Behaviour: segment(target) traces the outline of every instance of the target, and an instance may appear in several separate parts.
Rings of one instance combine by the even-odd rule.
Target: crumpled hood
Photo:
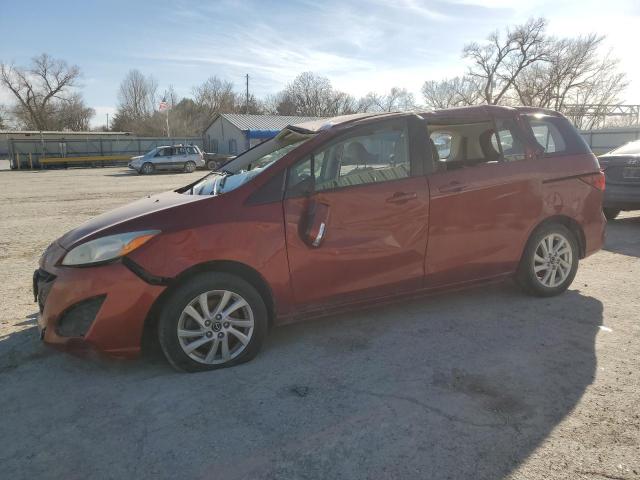
[[[67,250],[84,240],[94,236],[98,237],[98,233],[102,232],[106,235],[130,231],[161,228],[165,225],[153,221],[155,216],[165,211],[182,205],[207,199],[207,197],[192,195],[185,195],[170,191],[141,199],[97,216],[68,232],[58,239],[59,246]],[[159,216],[155,219],[160,220]],[[164,216],[163,221],[167,220]]]

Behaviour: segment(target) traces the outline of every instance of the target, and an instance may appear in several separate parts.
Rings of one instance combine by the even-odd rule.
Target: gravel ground
[[[0,299],[0,478],[75,478],[348,479],[354,478],[497,479],[631,479],[640,478],[640,215],[628,213],[609,225],[606,249],[584,261],[569,292],[550,300],[525,297],[511,284],[475,289],[343,316],[274,329],[258,359],[245,365],[216,372],[189,375],[174,373],[157,354],[131,362],[84,359],[50,350],[38,342],[30,280],[40,252],[57,236],[92,216],[145,195],[185,184],[199,175],[174,174],[140,177],[118,168],[31,172],[0,172]]]

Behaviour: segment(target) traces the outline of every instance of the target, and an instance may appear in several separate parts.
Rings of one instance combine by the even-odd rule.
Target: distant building
[[[230,114],[217,114],[202,135],[206,152],[236,155],[239,154],[260,143],[274,137],[278,132],[287,126],[319,119],[316,117],[285,116],[273,115]]]

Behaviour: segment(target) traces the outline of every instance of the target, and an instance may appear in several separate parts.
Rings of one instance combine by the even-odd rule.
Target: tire
[[[607,220],[614,220],[619,214],[621,210],[620,209],[610,208],[603,208],[603,212]]]
[[[140,170],[140,174],[146,175],[153,174],[155,170],[155,168],[153,164],[148,162],[142,165]]]
[[[579,259],[579,251],[576,237],[568,228],[561,224],[552,223],[542,226],[533,233],[528,241],[517,272],[516,278],[517,282],[525,292],[535,296],[548,297],[557,295],[565,291],[571,284],[576,275]],[[545,249],[549,251],[549,244],[556,253],[545,254]]]
[[[187,161],[184,166],[184,172],[189,173],[193,173],[196,169],[196,164],[192,161]]]
[[[238,276],[225,273],[207,272],[195,276],[179,287],[168,297],[163,306],[158,325],[159,343],[169,363],[179,371],[196,372],[228,367],[249,361],[256,356],[262,345],[268,329],[268,315],[264,300],[253,286]],[[223,317],[224,311],[242,301],[247,303]],[[209,311],[203,314],[202,295],[206,295],[206,307]],[[221,312],[216,315],[218,307]]]
[[[206,165],[208,170],[215,170],[217,167],[217,162],[214,160],[209,160]]]

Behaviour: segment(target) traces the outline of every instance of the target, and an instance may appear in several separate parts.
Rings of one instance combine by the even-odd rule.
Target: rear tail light
[[[601,191],[605,191],[606,179],[604,172],[602,170],[597,173],[586,175],[579,177],[582,181],[588,184]]]

